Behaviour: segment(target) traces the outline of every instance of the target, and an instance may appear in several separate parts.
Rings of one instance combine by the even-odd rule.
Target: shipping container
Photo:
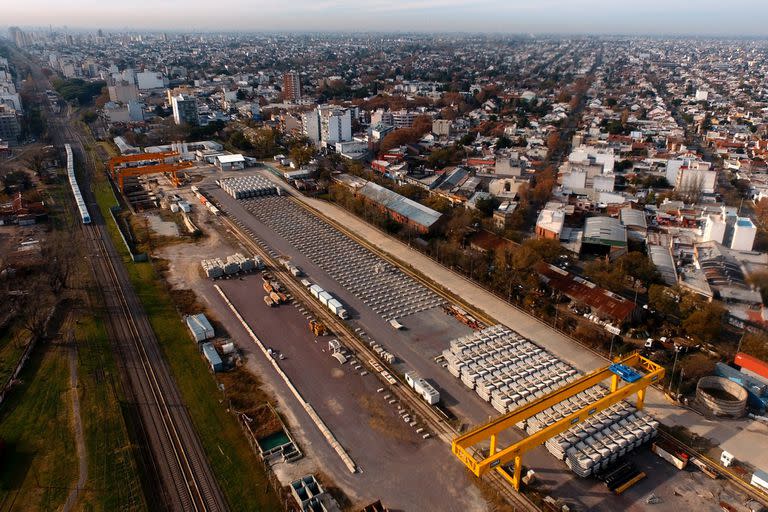
[[[202,351],[210,366],[213,372],[218,372],[224,370],[224,365],[222,360],[215,348],[213,344],[209,342],[202,345]]]
[[[311,285],[309,289],[311,294],[316,298],[319,298],[319,294],[325,291],[319,286],[315,284]]]
[[[333,300],[333,296],[329,293],[325,291],[318,293],[318,298],[323,305],[328,306],[328,301]]]
[[[201,342],[214,337],[214,332],[213,328],[204,314],[201,313],[196,315],[190,315],[185,318],[185,322],[190,330],[195,341],[197,342]]]
[[[417,392],[428,404],[433,405],[437,404],[440,399],[440,394],[433,386],[414,372],[406,372],[405,377],[407,384]]]
[[[766,492],[768,492],[768,474],[764,471],[760,470],[756,470],[753,474],[750,482],[753,486],[757,487]]]
[[[742,369],[740,371],[764,381],[768,381],[768,363],[748,354],[739,351],[735,357],[734,363]]]

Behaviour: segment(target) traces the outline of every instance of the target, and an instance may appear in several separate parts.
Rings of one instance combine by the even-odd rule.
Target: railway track
[[[142,445],[143,467],[152,509],[177,511],[216,512],[228,510],[228,506],[210,467],[204,451],[168,366],[160,350],[159,344],[148,318],[132,286],[120,255],[113,245],[90,187],[90,175],[88,171],[81,173],[83,194],[93,221],[88,225],[80,224],[82,237],[94,277],[100,288],[108,318],[107,329],[116,352],[122,387],[130,408],[135,412],[133,428]],[[72,128],[66,120],[52,116],[51,122],[57,129],[57,142],[68,141],[86,164],[90,163],[82,135]],[[89,169],[94,169],[93,165],[85,165]]]
[[[302,285],[255,241],[256,237],[245,228],[225,216],[220,219],[230,231],[249,251],[258,256],[270,267],[270,271],[290,292],[294,298],[298,298],[307,305],[312,305],[313,312],[346,346],[355,350],[359,359],[373,375],[381,378],[372,362],[387,369],[399,385],[389,386],[388,392],[394,395],[404,405],[419,416],[440,439],[449,445],[459,432],[434,408],[430,406],[417,395],[392,368],[378,358],[375,352],[356,336],[349,326],[316,301],[306,288]],[[525,512],[541,510],[525,496],[514,491],[504,478],[496,472],[492,472],[487,479],[494,489],[512,505],[515,511]]]

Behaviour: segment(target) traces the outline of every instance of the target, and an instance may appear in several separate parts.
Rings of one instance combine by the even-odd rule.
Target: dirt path
[[[80,491],[84,488],[88,475],[88,471],[87,456],[82,426],[78,388],[77,357],[77,350],[73,340],[71,345],[68,350],[71,389],[72,391],[72,414],[77,453],[78,455],[78,468],[79,474],[76,486],[71,490],[63,507],[63,512],[70,512],[76,503],[80,495]]]

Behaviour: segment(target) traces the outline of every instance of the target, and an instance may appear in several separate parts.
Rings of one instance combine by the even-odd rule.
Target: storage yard
[[[244,206],[257,218],[290,243],[297,250],[314,262],[338,283],[361,299],[363,303],[387,321],[397,319],[441,305],[443,301],[433,293],[417,283],[396,268],[377,257],[369,251],[315,217],[309,215],[297,205],[283,197],[268,196],[243,200]]]
[[[237,273],[238,278],[215,277],[207,272],[236,251],[251,259],[251,250],[236,243],[228,248],[217,242],[191,260],[196,272],[178,268],[210,305],[214,315],[245,351],[245,363],[283,397],[284,411],[303,451],[320,464],[353,499],[381,498],[390,507],[412,511],[414,502],[429,505],[445,500],[445,510],[483,509],[485,503],[445,444],[435,437],[423,438],[423,434],[433,434],[422,419],[389,393],[387,384],[368,371],[372,362],[379,368],[387,362],[426,403],[435,403],[456,415],[463,428],[475,426],[579,377],[575,369],[512,331],[496,327],[485,328],[468,314],[285,197],[274,194],[238,200],[217,186],[203,180],[198,189],[231,219],[241,234],[253,240],[298,285],[313,294],[305,304],[290,295],[270,307],[260,299],[262,284],[274,282],[272,275]],[[723,484],[678,470],[646,449],[632,451],[655,436],[654,420],[622,402],[526,454],[526,467],[535,470],[534,481],[556,496],[568,495],[570,510],[647,510],[647,498],[654,492],[666,496],[653,510],[678,510],[695,505],[704,510],[697,502],[703,494],[719,496]],[[259,338],[273,350],[273,361],[284,371],[303,398],[313,406],[361,471],[351,474],[303,410],[273,373],[270,362],[248,342],[248,335],[212,287],[218,284]],[[364,361],[333,336],[311,333],[309,322],[320,308],[338,316],[339,306],[348,313],[347,327],[375,352],[379,361]],[[490,371],[468,356],[471,351],[457,340],[481,339],[490,332],[526,357],[497,363]],[[524,430],[505,432],[504,442],[515,442],[555,421],[567,411],[568,403],[528,420]],[[393,473],[412,468],[408,484],[383,482],[375,477],[388,466]],[[596,387],[571,400],[571,408],[599,398],[606,390]],[[274,471],[290,479],[299,478],[308,468],[280,464]],[[622,488],[625,477],[643,473],[643,477]],[[380,307],[406,295],[405,305]],[[573,475],[599,474],[605,482]],[[491,344],[483,342],[483,350],[487,360]],[[607,482],[624,492],[616,497]],[[431,486],[426,498],[421,502],[424,486]],[[385,290],[399,290],[378,300]]]

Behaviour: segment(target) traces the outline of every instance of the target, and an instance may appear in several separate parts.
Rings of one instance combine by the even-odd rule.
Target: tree
[[[413,122],[412,129],[418,133],[422,136],[426,134],[431,132],[432,128],[432,118],[428,115],[420,115],[415,118]]]
[[[301,167],[307,165],[314,156],[315,152],[314,148],[310,146],[298,145],[294,145],[291,149],[289,154],[290,158],[295,164],[297,167]]]
[[[621,269],[623,273],[633,278],[633,284],[635,285],[639,282],[646,288],[653,282],[658,280],[659,276],[655,266],[651,260],[645,255],[636,251],[632,251],[620,257],[616,263]]]
[[[413,144],[419,141],[421,137],[421,134],[412,128],[404,128],[395,130],[386,135],[382,141],[380,147],[381,151],[386,151],[390,149],[409,144]]]
[[[475,208],[482,213],[483,217],[490,217],[495,209],[500,205],[500,199],[493,197],[483,198],[477,200],[475,204]]]
[[[253,149],[253,146],[249,140],[245,136],[241,130],[237,130],[230,136],[229,141],[234,147],[243,150],[248,150]]]
[[[764,331],[759,333],[749,333],[745,334],[741,344],[740,350],[743,352],[753,356],[764,361],[768,361],[768,335]]]
[[[679,300],[679,293],[676,293],[674,289],[658,284],[651,284],[648,291],[649,306],[662,314],[679,317],[679,309],[677,301]]]
[[[725,310],[722,306],[714,303],[707,303],[703,308],[692,312],[688,317],[684,319],[682,324],[684,329],[687,334],[704,342],[712,342],[717,340],[722,330],[722,323]]]
[[[508,137],[505,135],[500,135],[495,144],[496,149],[503,149],[512,147],[512,140]]]

